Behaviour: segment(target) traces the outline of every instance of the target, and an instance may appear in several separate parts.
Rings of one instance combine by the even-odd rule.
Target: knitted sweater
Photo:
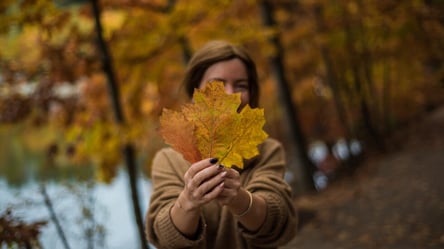
[[[245,161],[244,169],[239,172],[242,186],[255,195],[261,196],[267,202],[267,214],[263,225],[256,231],[249,231],[242,226],[225,206],[220,206],[216,200],[207,204],[202,208],[198,235],[194,240],[183,235],[174,225],[170,216],[170,210],[184,187],[184,175],[190,164],[177,152],[170,148],[164,148],[155,155],[152,166],[152,183],[153,189],[146,218],[146,229],[147,237],[151,244],[159,248],[201,248],[222,249],[231,248],[235,249],[250,248],[275,248],[288,242],[295,235],[297,224],[297,216],[292,202],[291,189],[283,178],[286,168],[284,151],[280,143],[273,139],[269,138],[259,146],[260,155]]]

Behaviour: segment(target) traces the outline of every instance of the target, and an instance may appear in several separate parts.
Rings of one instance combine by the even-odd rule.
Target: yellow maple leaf
[[[238,108],[241,103],[240,94],[225,94],[223,82],[212,82],[207,84],[203,90],[196,89],[193,95],[193,102],[183,106],[181,112],[174,112],[165,108],[160,118],[160,133],[166,143],[182,154],[186,160],[193,163],[204,158],[219,158],[219,163],[227,167],[235,166],[239,168],[243,168],[243,159],[249,159],[259,154],[257,146],[263,142],[268,135],[263,129],[265,122],[264,113],[263,109],[256,108],[252,109],[247,105],[238,113]]]

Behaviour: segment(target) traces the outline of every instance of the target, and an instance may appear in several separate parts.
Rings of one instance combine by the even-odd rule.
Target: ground
[[[294,202],[300,213],[300,230],[296,237],[284,248],[319,249],[365,249],[369,248],[388,249],[409,249],[444,248],[444,106],[417,118],[418,120],[401,129],[390,141],[391,147],[387,153],[367,155],[364,163],[360,165],[352,176],[344,177],[338,179],[324,191],[319,193],[308,193],[297,197]]]

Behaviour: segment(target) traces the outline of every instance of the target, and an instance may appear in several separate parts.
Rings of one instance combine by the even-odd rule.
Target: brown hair
[[[198,88],[204,74],[207,69],[212,65],[219,62],[229,60],[236,58],[240,59],[244,64],[247,70],[249,90],[249,105],[253,108],[258,107],[259,97],[259,86],[256,65],[244,48],[224,41],[211,41],[195,52],[188,64],[182,84],[185,86],[187,95],[191,98],[195,88]]]

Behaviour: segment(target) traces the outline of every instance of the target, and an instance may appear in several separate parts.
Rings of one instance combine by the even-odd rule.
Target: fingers
[[[226,205],[230,203],[238,196],[241,185],[239,172],[233,169],[220,167],[219,166],[216,159],[205,159],[191,165],[191,166],[185,174],[185,187],[184,192],[187,199],[191,206],[197,208],[210,201],[217,198],[217,199],[221,204]]]
[[[223,192],[224,188],[224,183],[223,181],[220,183],[215,187],[205,194],[202,198],[205,202],[208,202],[216,198]]]
[[[192,178],[196,175],[195,174],[201,171],[209,166],[214,164],[217,163],[217,159],[216,158],[213,158],[209,159],[204,159],[200,161],[193,164],[188,170],[186,174],[190,177]]]
[[[192,194],[194,198],[198,199],[208,194],[208,193],[213,191],[218,185],[222,184],[221,188],[225,185],[224,180],[224,178],[227,173],[226,171],[223,171],[213,177],[209,178],[201,183],[193,192]],[[206,197],[211,197],[214,195],[209,195]]]
[[[227,180],[228,178],[232,178],[235,179],[240,178],[240,175],[238,171],[231,168],[226,168],[228,169],[224,169],[227,171],[227,177],[226,175]]]
[[[230,168],[231,169],[226,169],[224,170],[228,173],[227,174],[224,179],[224,188],[217,198],[219,202],[221,205],[225,205],[229,204],[232,200],[236,198],[239,192],[241,185],[239,172],[235,170]]]
[[[210,166],[198,172],[194,175],[193,180],[194,181],[199,185],[203,184],[205,181],[209,180],[217,175],[219,173],[224,172],[226,172],[218,169],[217,165],[213,165],[215,166]],[[226,175],[226,174],[227,173],[223,174]]]
[[[223,190],[225,184],[224,179],[227,174],[227,172],[221,169],[215,163],[218,161],[214,159],[204,159],[204,160],[194,163],[187,171],[184,176],[185,180],[184,196],[186,200],[192,207],[197,208],[206,203],[217,197]]]
[[[214,164],[216,160],[212,159],[204,159],[192,165],[185,174],[185,178],[186,184],[189,189],[193,190],[200,186],[201,185],[206,181],[212,178],[217,175],[220,171],[218,167],[218,165]],[[211,181],[204,186],[206,187],[215,181]],[[217,184],[220,182],[216,183]]]

